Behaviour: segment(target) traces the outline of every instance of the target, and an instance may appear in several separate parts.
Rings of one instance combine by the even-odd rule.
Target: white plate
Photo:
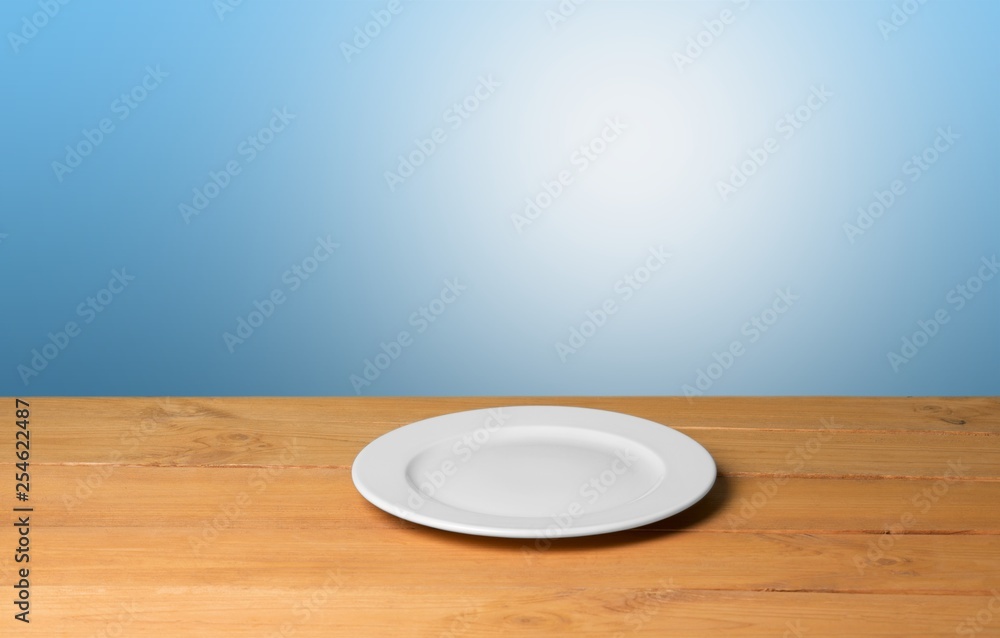
[[[714,484],[717,469],[711,455],[693,439],[664,425],[621,413],[583,408],[548,406],[517,406],[459,412],[419,421],[387,433],[367,445],[355,459],[352,475],[355,486],[368,501],[387,512],[416,523],[450,531],[478,535],[523,538],[552,538],[592,535],[628,529],[653,522],[683,510],[700,500]]]

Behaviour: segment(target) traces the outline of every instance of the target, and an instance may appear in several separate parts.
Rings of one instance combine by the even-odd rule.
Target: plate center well
[[[414,457],[406,470],[406,477],[412,487],[422,495],[462,510],[502,516],[572,518],[616,507],[643,497],[664,479],[667,469],[659,456],[635,441],[604,432],[569,427],[537,425],[533,426],[510,426],[490,432],[481,430],[435,444]]]

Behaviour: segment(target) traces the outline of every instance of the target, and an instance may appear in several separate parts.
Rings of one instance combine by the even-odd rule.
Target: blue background
[[[560,2],[403,2],[394,16],[385,2],[111,1],[8,0],[2,4],[3,152],[0,270],[3,281],[2,395],[288,395],[797,394],[1000,394],[1000,278],[984,282],[960,310],[948,292],[967,283],[1000,248],[1000,43],[1000,2],[895,2],[907,21],[889,32],[894,2],[586,2],[560,15]],[[740,189],[723,198],[718,185],[770,137],[779,145]],[[906,191],[860,235],[844,229],[898,178]],[[520,233],[513,219],[565,169],[572,180]],[[284,274],[328,237],[340,247],[295,289]],[[199,214],[185,217],[181,209],[231,160],[239,170]],[[615,286],[660,247],[671,256],[628,300]],[[53,167],[106,117],[115,126],[69,173]],[[914,182],[903,168],[949,129],[959,136]],[[115,269],[135,278],[98,313],[77,312],[107,285]],[[948,318],[906,361],[889,359],[941,308]],[[275,108],[295,116],[252,158],[239,148],[271,123]],[[744,327],[775,303],[778,289],[797,297],[758,337]],[[391,189],[385,174],[413,153],[420,166]],[[592,331],[585,315],[609,298],[618,310]],[[276,288],[286,299],[267,318],[250,314]],[[798,108],[808,119],[786,140],[778,121]],[[572,154],[590,144],[603,151],[581,172]],[[612,142],[596,142],[610,117],[626,126]],[[437,302],[447,279],[466,287],[452,303]],[[78,323],[79,334],[42,352],[68,322]],[[563,355],[573,328],[589,333],[581,348]],[[437,128],[444,137],[426,158],[417,149]],[[259,324],[242,343],[233,342],[242,317]],[[804,106],[813,88],[831,94],[817,111]],[[432,323],[410,318],[422,307],[443,312]],[[122,93],[144,98],[122,118]],[[408,345],[376,359],[404,331]],[[724,353],[736,340],[744,350],[730,361]],[[456,121],[454,103],[475,107]]]

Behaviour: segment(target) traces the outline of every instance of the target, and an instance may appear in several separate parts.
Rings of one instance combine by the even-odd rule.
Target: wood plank
[[[355,489],[347,468],[250,468],[126,467],[77,465],[36,467],[32,503],[43,515],[41,526],[100,526],[198,527],[216,517],[235,528],[379,529],[416,527],[368,504]],[[651,530],[691,530],[722,532],[800,531],[805,532],[858,532],[879,533],[891,528],[900,533],[1000,533],[1000,482],[912,480],[720,478],[706,498],[685,512],[646,527]]]
[[[832,420],[846,430],[929,431],[1000,433],[1000,397],[701,397],[688,399],[681,397],[278,397],[93,398],[39,397],[35,409],[44,409],[46,419],[63,427],[87,429],[97,422],[122,433],[145,419],[156,422],[197,419],[200,423],[265,421],[299,425],[344,423],[398,425],[451,412],[502,405],[572,405],[625,412],[674,427],[701,428],[790,429],[823,430],[822,420]]]
[[[641,589],[613,588],[598,590],[583,587],[568,589],[527,587],[522,590],[472,591],[454,587],[431,590],[424,588],[357,588],[318,573],[304,579],[299,587],[272,587],[250,584],[234,589],[206,586],[184,587],[124,587],[117,585],[75,587],[43,585],[35,588],[37,610],[31,633],[54,637],[137,635],[267,637],[457,637],[515,636],[524,637],[584,636],[593,638],[730,636],[743,638],[871,636],[877,638],[957,635],[978,629],[977,636],[997,636],[1000,613],[992,613],[992,621],[982,626],[974,618],[992,603],[988,596],[931,596],[677,590],[668,585]]]
[[[154,416],[169,410],[155,400],[42,399],[33,401],[33,461],[37,463],[87,463],[203,466],[280,465],[348,467],[364,445],[398,424],[319,420],[288,416],[282,419],[244,418],[234,406],[256,405],[260,411],[294,415],[310,412],[302,405],[327,406],[326,413],[338,411],[331,407],[363,403],[382,406],[396,402],[364,400],[237,399],[171,400],[168,416]],[[759,475],[940,478],[948,474],[949,462],[968,465],[967,479],[1000,479],[1000,435],[982,432],[844,430],[820,425],[818,429],[774,429],[677,427],[703,444],[714,455],[722,475]],[[328,419],[314,411],[313,417]]]
[[[339,571],[351,587],[406,587],[484,589],[536,587],[575,588],[653,587],[671,577],[677,589],[986,595],[1000,585],[1000,535],[752,534],[630,531],[609,535],[555,540],[551,543],[467,536],[428,528],[371,530],[155,528],[139,527],[38,527],[32,529],[32,565],[39,584],[85,587],[105,585],[183,587],[192,586],[236,587],[262,583],[279,587],[296,586],[318,572]]]
[[[869,432],[829,433],[771,430],[763,431],[710,429],[685,431],[710,451],[722,475],[773,475],[831,477],[907,477],[940,478],[952,475],[949,464],[958,464],[964,468],[961,479],[1000,479],[1000,436],[974,436],[938,432],[886,433]],[[214,466],[267,465],[313,467],[349,467],[362,447],[388,430],[372,425],[367,433],[349,424],[334,424],[305,431],[304,426],[295,433],[261,423],[208,427],[195,423],[161,425],[141,438],[107,439],[108,434],[80,437],[60,434],[57,428],[40,428],[33,433],[33,458],[35,463],[84,463],[165,466]]]
[[[825,477],[943,478],[1000,480],[1000,435],[973,436],[940,432],[842,432],[832,431],[823,433],[713,429],[686,433],[703,445],[715,458],[719,473],[725,475],[775,475]]]

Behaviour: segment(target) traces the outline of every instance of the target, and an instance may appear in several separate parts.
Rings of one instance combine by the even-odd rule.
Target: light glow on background
[[[997,394],[1000,390],[1000,278],[988,282],[960,309],[945,297],[1000,251],[1000,99],[1000,46],[995,35],[1000,5],[991,1],[926,2],[885,38],[879,27],[903,2],[584,2],[554,28],[546,17],[560,2],[408,2],[348,61],[342,51],[390,2],[245,2],[220,13],[213,2],[69,3],[21,44],[23,24],[41,9],[35,0],[16,0],[0,9],[8,44],[0,65],[10,96],[5,101],[0,267],[4,281],[3,377],[7,394],[100,395],[466,395],[681,394],[738,339],[746,348],[704,394]],[[853,244],[843,228],[897,178],[907,189]],[[780,147],[730,198],[721,198],[717,185],[769,137]],[[60,182],[51,167],[106,116],[116,127]],[[88,324],[76,309],[122,267],[136,278]],[[888,357],[941,307],[951,317],[907,363],[893,367]],[[241,168],[201,213],[186,220],[178,210],[232,160]],[[609,298],[619,307],[573,355],[561,358],[557,347]],[[583,173],[571,159],[578,148],[599,137],[610,117],[628,126]],[[446,137],[411,175],[390,189],[384,176],[437,130]],[[565,169],[573,179],[540,215],[518,231],[512,220]],[[225,338],[276,289],[287,299],[235,348]],[[949,127],[960,137],[914,182],[903,168]],[[148,66],[168,74],[123,120],[111,103],[142,81]],[[778,290],[791,290],[799,299],[753,342],[743,327],[774,304]],[[674,56],[726,10],[734,20],[681,70]],[[661,246],[671,258],[625,301],[617,286]],[[293,290],[284,275],[328,237],[340,246]],[[249,162],[239,146],[271,121],[275,108],[295,115]],[[776,125],[820,87],[833,95],[785,138]],[[405,329],[413,341],[360,389],[350,379],[358,376]],[[70,320],[81,324],[81,332],[39,370],[31,361]],[[431,322],[410,321],[455,279],[467,288]],[[450,108],[472,94],[485,78],[499,84],[469,115],[456,121]]]

